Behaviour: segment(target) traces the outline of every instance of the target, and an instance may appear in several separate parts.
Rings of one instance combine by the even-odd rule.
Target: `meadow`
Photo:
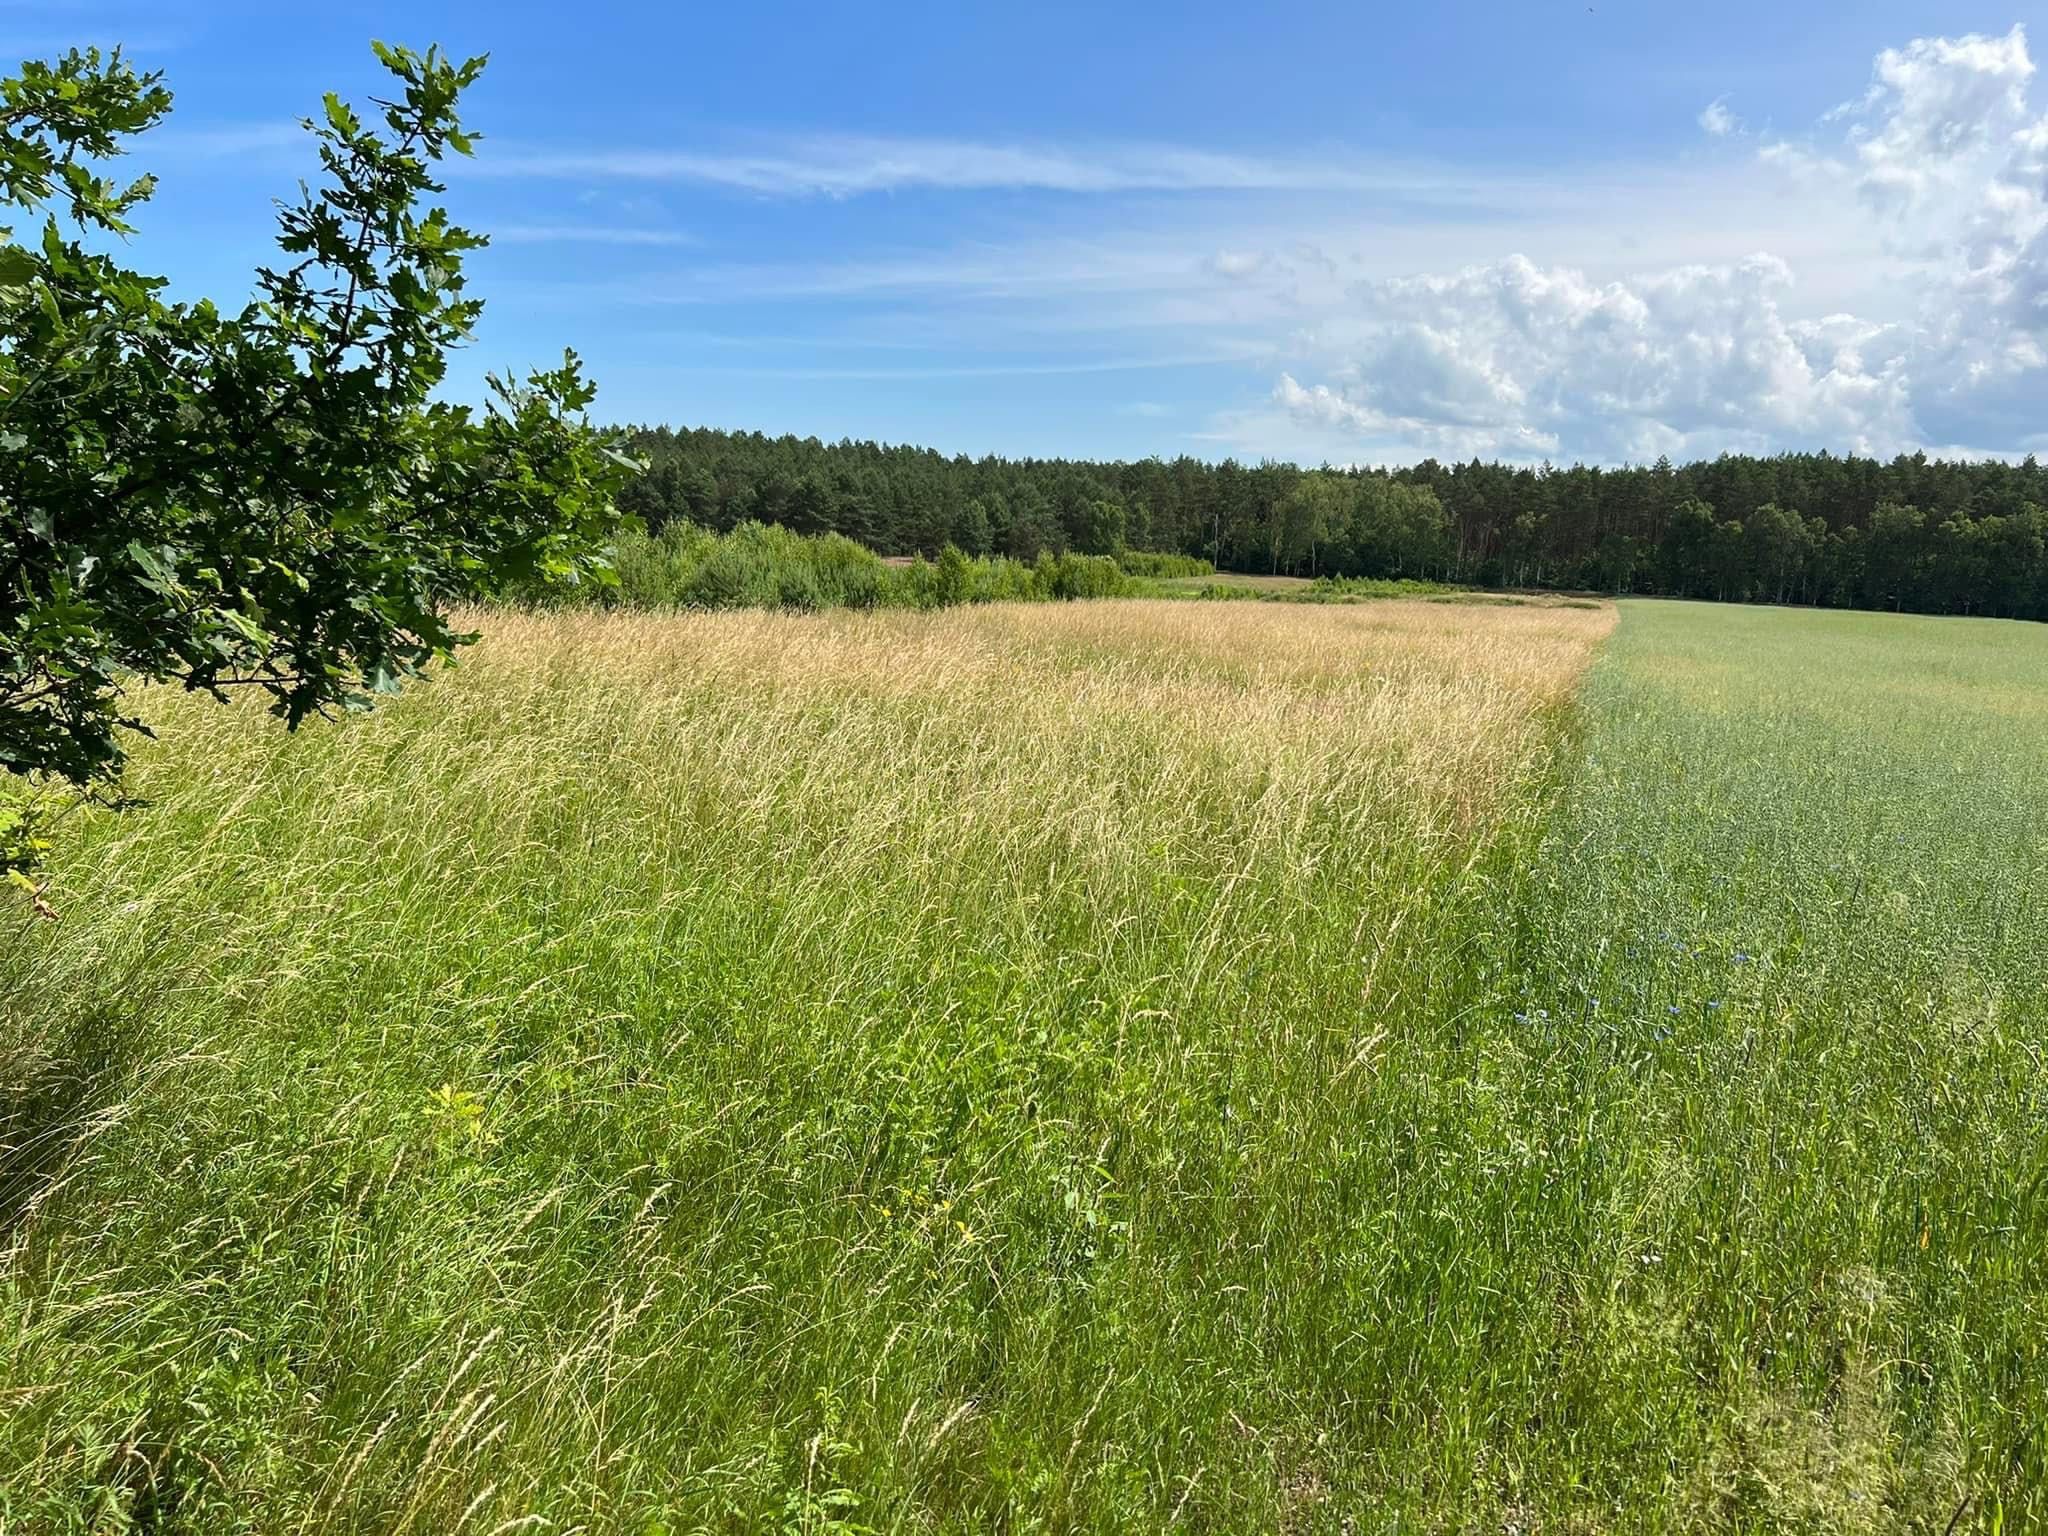
[[[2048,1206],[2041,988],[2048,634],[2017,624],[1630,603],[1581,607],[1156,601],[815,613],[490,612],[465,663],[369,716],[286,736],[259,713],[162,692],[132,778],[151,809],[76,825],[49,893],[62,918],[0,934],[0,1529],[26,1531],[742,1531],[2017,1530],[2048,1516],[2042,1501]]]

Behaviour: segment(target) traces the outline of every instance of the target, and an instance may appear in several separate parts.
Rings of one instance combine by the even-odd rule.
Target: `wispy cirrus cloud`
[[[491,176],[623,180],[696,184],[777,197],[846,197],[913,189],[950,191],[1029,190],[1083,194],[1155,191],[1373,192],[1421,187],[1417,173],[1346,154],[1267,156],[1225,153],[1181,145],[1117,143],[1084,146],[916,137],[816,136],[776,141],[756,150],[632,147],[579,150],[503,148],[475,166],[478,174]],[[1443,190],[1433,176],[1427,186]]]
[[[488,232],[492,243],[498,245],[590,244],[671,248],[696,246],[702,243],[698,236],[680,230],[569,223],[555,224],[513,224],[494,227]]]
[[[888,382],[1078,376],[1237,366],[1266,357],[1264,349],[1218,349],[1191,353],[1099,358],[1072,358],[1050,361],[1023,359],[968,363],[897,366],[822,366],[664,362],[657,367],[664,374],[694,373],[715,376],[817,381]],[[1164,408],[1142,403],[1135,415],[1164,414]]]

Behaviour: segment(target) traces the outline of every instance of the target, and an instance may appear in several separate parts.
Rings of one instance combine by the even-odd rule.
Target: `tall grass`
[[[1636,603],[1571,704],[1612,608],[1134,603],[877,613],[483,616],[489,638],[465,665],[372,717],[286,739],[252,713],[155,696],[163,740],[137,761],[149,813],[94,822],[64,850],[53,898],[65,915],[1,944],[0,1522],[10,1531],[1017,1530],[2020,1531],[2042,1524],[2048,1390],[2048,1073],[2038,956],[2048,949],[2048,637],[2021,625]]]
[[[1434,1154],[1407,1129],[1442,1093],[1418,1019],[1456,1013],[1473,983],[1467,948],[1491,925],[1488,850],[1530,828],[1559,710],[1611,613],[1122,604],[856,615],[487,615],[488,638],[462,667],[371,717],[286,738],[255,713],[151,697],[163,739],[135,768],[149,813],[94,823],[68,851],[51,896],[66,915],[0,948],[0,1081],[7,1084],[6,1262],[0,1273],[0,1516],[11,1530],[349,1531],[1308,1528],[1386,1488],[1425,1499],[1472,1472],[1440,1427],[1459,1347],[1433,1320],[1442,1283],[1406,1258]]]

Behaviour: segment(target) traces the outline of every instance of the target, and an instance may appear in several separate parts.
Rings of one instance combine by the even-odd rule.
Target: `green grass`
[[[1542,1413],[1545,1482],[1625,1506],[1669,1465],[1675,1502],[1704,1497],[1732,1528],[1942,1529],[1968,1494],[1968,1530],[2004,1511],[2005,1529],[2031,1529],[2048,1516],[2041,1426],[2048,1421],[2048,1154],[2041,956],[2048,951],[2048,630],[1998,622],[1634,603],[1586,693],[1585,756],[1527,879],[1513,1024],[1485,1021],[1474,1077],[1503,1099],[1498,1134],[1469,1141],[1466,1157],[1496,1159],[1500,1179],[1474,1182],[1500,1289],[1528,1306],[1549,1290],[1585,1345],[1554,1355],[1555,1388],[1529,1404]],[[1547,1319],[1512,1350],[1534,1363],[1557,1335]]]
[[[1634,602],[1569,707],[1606,611],[1402,604],[1123,603],[866,615],[500,618],[470,664],[372,718],[287,739],[249,712],[152,699],[165,738],[137,766],[154,810],[88,824],[62,854],[55,923],[0,940],[0,1529],[22,1531],[1479,1530],[2016,1531],[2042,1521],[2048,1196],[2039,961],[2048,944],[2048,632],[2019,625]]]
[[[1387,1091],[1373,1069],[1386,1013],[1464,973],[1444,935],[1482,894],[1460,872],[1531,809],[1560,705],[1605,616],[1120,603],[977,608],[944,614],[499,617],[464,668],[369,718],[287,739],[263,716],[173,695],[150,701],[165,742],[138,763],[151,812],[88,827],[51,894],[66,916],[0,951],[0,1029],[14,1241],[0,1291],[0,1515],[12,1529],[300,1530],[487,1531],[526,1516],[603,1531],[821,1529],[838,1513],[887,1530],[1278,1524],[1320,1507],[1353,1466],[1407,1467],[1410,1448],[1376,1429],[1379,1390],[1342,1363],[1349,1324],[1331,1310],[1366,1222],[1353,1135]]]

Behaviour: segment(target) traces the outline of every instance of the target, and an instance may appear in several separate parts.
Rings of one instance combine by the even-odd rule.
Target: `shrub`
[[[1117,564],[1125,574],[1133,577],[1166,578],[1194,577],[1213,575],[1215,568],[1209,560],[1181,554],[1126,550],[1116,556]]]
[[[884,601],[887,606],[916,609],[930,609],[939,606],[937,569],[919,555],[910,564],[885,568]]]
[[[907,564],[889,565],[867,548],[841,535],[804,536],[780,525],[746,522],[722,536],[684,521],[671,521],[655,537],[633,528],[619,534],[609,553],[617,581],[597,595],[600,601],[623,607],[772,608],[807,611],[834,607],[935,609],[969,603],[1075,600],[1130,595],[1135,586],[1115,557],[1043,553],[1033,565],[1003,557],[973,558],[949,543],[934,562],[919,556]]]
[[[741,524],[711,545],[705,559],[680,585],[679,597],[688,606],[711,609],[743,607],[780,608],[807,611],[832,604],[835,594],[852,589],[844,554],[831,556],[830,579],[824,578],[817,546],[825,541],[808,539],[779,526],[750,522]],[[880,566],[878,559],[845,539],[837,541]]]
[[[1064,600],[1111,597],[1124,594],[1128,589],[1127,579],[1114,557],[1080,555],[1065,553],[1052,560],[1049,595]]]
[[[637,608],[671,607],[682,603],[687,585],[718,544],[717,536],[688,522],[670,522],[655,537],[631,528],[620,535],[612,550],[612,561],[617,580],[615,587],[603,590],[604,600],[613,605]]]
[[[834,533],[804,543],[820,601],[823,605],[865,609],[874,607],[880,599],[887,568],[872,551],[844,536]]]
[[[935,566],[935,595],[938,606],[947,607],[964,603],[974,595],[975,575],[973,564],[957,546],[948,543],[941,551]]]

